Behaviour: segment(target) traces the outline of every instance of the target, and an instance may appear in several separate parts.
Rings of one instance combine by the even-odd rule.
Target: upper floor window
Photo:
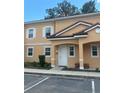
[[[49,37],[51,34],[51,27],[47,27],[45,30],[46,33],[45,34],[46,37]]]
[[[70,57],[74,57],[75,55],[75,46],[69,46],[69,55]]]
[[[47,26],[43,28],[43,37],[48,37],[53,34],[53,27],[51,26]]]
[[[100,49],[99,46],[100,45],[95,44],[93,45],[91,45],[91,56],[94,57],[98,57],[99,55],[100,50],[98,49]]]
[[[30,39],[35,38],[35,28],[31,28],[27,29],[27,38]]]

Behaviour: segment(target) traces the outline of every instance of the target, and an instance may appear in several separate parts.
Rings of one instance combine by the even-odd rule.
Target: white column
[[[56,61],[55,63],[56,59],[55,60],[56,56],[55,50],[56,52],[55,46],[52,46],[51,55],[51,67],[55,67]]]
[[[83,44],[79,43],[79,59],[80,65],[80,69],[84,69],[83,58]]]

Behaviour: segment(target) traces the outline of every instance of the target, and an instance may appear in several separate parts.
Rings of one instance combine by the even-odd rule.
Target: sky
[[[34,20],[45,19],[43,18],[47,15],[45,10],[51,8],[55,7],[56,5],[57,7],[57,3],[59,3],[63,1],[64,0],[24,0],[24,20],[25,22]],[[86,2],[90,0],[67,0],[71,2],[71,4],[75,5],[76,7],[81,8],[81,6]],[[99,11],[100,4],[99,6],[99,1],[101,0],[96,0],[96,7]]]

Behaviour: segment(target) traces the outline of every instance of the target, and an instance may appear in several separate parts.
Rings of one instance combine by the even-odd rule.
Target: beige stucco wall
[[[75,63],[79,63],[79,57],[78,53],[79,55],[79,50],[78,45],[75,45],[75,57],[69,57],[68,55],[68,67],[71,68],[75,68]]]
[[[84,57],[83,55],[84,60],[84,64],[87,63],[89,64],[90,68],[100,68],[100,56],[96,57],[92,57],[91,54],[91,44],[96,44],[100,45],[100,43],[98,41],[97,43],[95,42],[91,43],[89,43],[82,46],[84,47],[83,51]]]
[[[43,36],[43,27],[48,26],[53,26],[53,23],[51,22],[47,22],[49,23],[41,23],[33,24],[25,25],[24,36],[25,40],[24,41],[25,44],[30,43],[48,43],[51,41],[49,41],[45,38]],[[35,28],[36,30],[36,38],[32,39],[27,39],[26,36],[26,32],[28,28]]]
[[[46,46],[37,45],[31,46],[33,45],[26,45],[24,48],[24,52],[25,50],[24,54],[24,58],[25,62],[35,62],[33,61],[39,62],[39,60],[38,56],[44,54],[44,47]],[[27,48],[29,47],[33,47],[34,49],[33,57],[27,57]],[[46,62],[50,63],[51,61],[51,57],[46,57]],[[50,45],[49,47],[51,47]]]
[[[79,32],[84,30],[87,26],[82,25],[78,25],[78,26],[66,32],[59,36],[63,36],[72,35]]]
[[[42,43],[40,42],[45,43],[49,43],[50,41],[45,38],[42,37],[43,27],[48,26],[53,26],[54,29],[54,22],[47,22],[39,23],[41,22],[37,23],[29,24],[24,25],[24,40],[25,38],[24,42],[25,44],[30,43]],[[75,22],[82,21],[90,22],[90,23],[94,24],[98,22],[99,22],[100,19],[99,16],[89,16],[91,17],[87,17],[83,18],[83,17],[68,19],[64,20],[59,20],[55,22],[55,29],[54,33],[60,31],[65,28],[75,23]],[[36,28],[36,38],[35,38],[31,40],[26,38],[26,30],[29,28]],[[73,31],[65,32],[67,33],[63,35],[65,35],[68,34],[66,35],[77,32],[82,29],[84,29],[87,27],[85,26],[80,26],[74,29],[71,30]]]
[[[56,32],[57,32],[63,29],[64,28],[65,28],[71,25],[71,24],[75,24],[73,23],[80,21],[84,21],[94,24],[98,22],[99,22],[100,18],[99,16],[92,16],[88,17],[84,17],[86,18],[82,17],[69,19],[64,20],[56,21],[56,30],[55,28]]]

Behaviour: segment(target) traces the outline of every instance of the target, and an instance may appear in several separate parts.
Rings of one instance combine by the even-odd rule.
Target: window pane
[[[92,46],[92,50],[97,50],[97,46]]]
[[[46,34],[46,38],[47,37],[51,35],[51,29],[52,28],[48,27],[45,29]]]
[[[70,54],[69,52],[70,56],[74,56],[74,48],[75,47],[71,46],[70,46],[69,50],[70,48]]]
[[[45,55],[50,56],[50,48],[45,48]]]
[[[50,48],[46,48],[45,51],[50,51]]]
[[[28,56],[32,56],[33,54],[33,48],[28,48]]]
[[[29,38],[33,38],[33,29],[30,29],[29,32]]]
[[[70,51],[71,49],[73,52],[74,48],[75,47],[70,47]]]
[[[74,52],[72,51],[70,51],[70,56],[74,56]]]
[[[93,51],[92,55],[93,53],[93,56],[97,56],[97,51]]]
[[[94,45],[93,47],[92,45],[92,56],[98,56],[98,47]]]
[[[46,53],[44,54],[49,56],[50,54],[50,52],[44,52]]]

